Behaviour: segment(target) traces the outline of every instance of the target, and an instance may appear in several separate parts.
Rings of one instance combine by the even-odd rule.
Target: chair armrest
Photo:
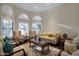
[[[25,57],[26,56],[28,55],[26,54],[24,49],[22,49],[24,48],[20,49],[9,54],[9,56],[13,56],[12,55],[22,51]]]
[[[76,46],[77,45],[68,40],[65,41],[64,50],[70,54],[71,54],[77,50]]]
[[[64,51],[62,51],[61,54],[61,56],[71,56],[71,55]]]

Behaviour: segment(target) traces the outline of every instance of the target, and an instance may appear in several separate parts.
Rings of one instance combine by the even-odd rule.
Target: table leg
[[[31,41],[29,44],[29,47],[31,47]]]
[[[48,52],[49,50],[49,44],[48,46]]]
[[[49,53],[49,44],[47,47],[47,53]]]
[[[44,53],[44,47],[42,47],[42,51],[41,51],[43,55]]]

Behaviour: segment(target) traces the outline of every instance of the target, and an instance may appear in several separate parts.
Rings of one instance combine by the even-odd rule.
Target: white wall
[[[55,8],[50,10],[44,14],[45,18],[44,16],[44,32],[55,32],[64,33],[68,33],[69,35],[73,35],[77,32],[79,32],[79,4],[63,4]]]

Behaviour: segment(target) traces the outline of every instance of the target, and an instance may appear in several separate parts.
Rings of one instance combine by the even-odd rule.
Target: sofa
[[[41,40],[49,42],[54,44],[58,43],[58,39],[60,35],[59,33],[48,33],[44,34],[39,36],[39,37]]]

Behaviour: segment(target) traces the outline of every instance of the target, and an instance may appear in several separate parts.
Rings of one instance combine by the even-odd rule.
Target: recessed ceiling
[[[62,4],[60,3],[15,3],[14,5],[25,10],[27,10],[35,12],[42,12],[46,11],[50,9],[58,6]]]

